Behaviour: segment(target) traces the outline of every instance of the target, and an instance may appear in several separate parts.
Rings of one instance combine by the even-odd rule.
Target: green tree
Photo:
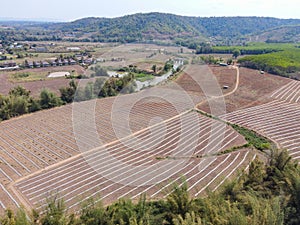
[[[61,100],[66,103],[70,103],[73,102],[77,88],[77,83],[73,79],[69,82],[69,86],[67,87],[61,88],[59,89],[61,96]]]
[[[62,103],[61,99],[52,92],[47,89],[43,89],[40,94],[40,105],[42,109],[46,109],[51,108],[62,105]]]
[[[12,96],[20,96],[29,97],[30,93],[30,91],[21,86],[18,86],[13,88],[9,91],[9,95]]]
[[[228,58],[226,63],[229,65],[231,65],[233,61],[232,58]]]
[[[167,208],[169,216],[168,220],[171,222],[174,217],[175,219],[177,215],[181,215],[184,218],[186,214],[187,213],[191,211],[192,211],[193,207],[192,202],[189,197],[189,194],[187,190],[187,185],[185,182],[181,187],[177,186],[175,186],[172,192],[167,198]]]
[[[173,224],[176,225],[200,225],[202,224],[201,219],[199,216],[196,216],[195,212],[192,211],[191,213],[186,213],[185,218],[184,218],[180,215],[179,214],[178,218],[173,219]]]
[[[10,110],[11,112],[11,116],[17,116],[22,115],[26,113],[28,113],[28,109],[29,105],[28,101],[25,97],[19,96],[11,96],[9,99]]]
[[[47,199],[47,205],[45,209],[46,211],[45,213],[40,220],[41,224],[42,225],[67,225],[67,216],[65,212],[66,207],[65,209],[64,201],[59,199],[58,200],[58,196],[51,196],[51,197]]]
[[[4,218],[3,217],[0,221],[1,222],[0,224],[7,225],[16,225],[15,217],[13,211],[9,209],[7,210],[6,210]]]
[[[17,212],[15,217],[16,223],[14,224],[19,225],[32,225],[31,221],[30,220],[27,216],[25,210],[22,208],[20,208]]]
[[[237,57],[241,55],[241,53],[239,49],[234,49],[232,53],[234,58],[236,59]]]
[[[83,203],[80,215],[80,220],[81,224],[89,225],[93,225],[95,224],[100,225],[104,225],[108,223],[109,221],[107,214],[101,202],[102,201],[95,202],[94,199],[88,199],[87,201]]]
[[[157,71],[157,65],[154,64],[152,67],[153,72],[156,73]]]

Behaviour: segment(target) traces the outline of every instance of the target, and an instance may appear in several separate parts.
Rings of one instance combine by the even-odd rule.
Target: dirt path
[[[239,82],[240,78],[239,68],[236,66],[231,67],[235,69],[236,69],[237,74],[236,75],[236,83],[235,87],[232,91],[227,93],[228,94],[223,95],[223,97],[229,96],[230,95],[234,93],[235,93],[239,86]]]
[[[233,90],[223,95],[217,96],[207,96],[209,97],[199,103],[195,106],[195,109],[198,110],[201,105],[209,101],[210,100],[214,99],[215,100],[217,99],[226,97],[235,93],[237,90],[239,86],[240,79],[240,75],[239,68],[236,66],[232,66],[236,71],[236,82],[235,86]]]

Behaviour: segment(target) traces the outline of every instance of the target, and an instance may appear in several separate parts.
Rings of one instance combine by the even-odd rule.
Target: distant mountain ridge
[[[57,38],[66,39],[76,41],[80,40],[91,41],[114,41],[129,42],[153,40],[193,39],[198,38],[204,40],[228,40],[235,39],[246,40],[247,35],[255,34],[281,27],[300,25],[300,19],[282,19],[267,17],[195,17],[181,16],[172,14],[160,13],[138,13],[130,15],[114,18],[99,18],[93,17],[80,19],[72,22],[39,24],[38,26],[30,25],[31,29],[35,29],[39,28],[50,33],[55,33]]]

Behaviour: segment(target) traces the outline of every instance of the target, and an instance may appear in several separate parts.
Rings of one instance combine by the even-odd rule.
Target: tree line
[[[88,100],[94,98],[102,98],[111,96],[115,96],[120,93],[122,94],[131,93],[135,91],[136,85],[134,81],[134,76],[130,74],[130,75],[119,78],[98,78],[93,82],[89,82],[83,87],[78,87],[78,83],[74,80],[69,81],[69,86],[65,87],[59,89],[60,97],[53,92],[47,89],[44,89],[40,92],[39,97],[32,97],[30,91],[21,86],[14,87],[9,91],[8,95],[0,95],[0,120],[7,120],[13,117],[16,117],[21,115],[55,107],[75,101],[83,101]]]
[[[17,86],[9,91],[8,95],[4,96],[5,95],[0,95],[0,121],[5,120],[28,113],[34,112],[42,109],[46,109],[62,105],[63,101],[55,94],[47,89],[43,89],[40,93],[39,98],[35,98],[30,95],[30,91],[21,86]]]
[[[12,210],[7,210],[0,220],[0,225],[97,225],[154,225],[159,224],[182,225],[200,225],[204,224],[225,225],[239,225],[254,224],[277,225],[285,224],[292,225],[300,224],[300,169],[298,163],[293,161],[286,151],[272,150],[266,162],[262,162],[257,157],[250,165],[248,173],[243,173],[240,177],[233,180],[224,185],[219,191],[213,192],[207,190],[206,197],[192,198],[189,196],[187,184],[174,186],[171,193],[166,199],[156,200],[147,200],[145,195],[141,195],[139,201],[135,202],[128,199],[121,199],[111,205],[105,206],[98,200],[89,199],[81,205],[81,210],[77,213],[68,213],[63,200],[54,195],[49,197],[43,215],[34,210],[27,216],[23,208],[14,214]]]

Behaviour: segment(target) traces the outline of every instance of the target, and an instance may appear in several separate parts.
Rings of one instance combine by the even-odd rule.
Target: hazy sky
[[[161,12],[172,13],[181,15],[196,16],[268,16],[282,18],[300,18],[299,4],[299,0],[104,0],[28,0],[13,0],[7,1],[1,0],[1,10],[0,17],[3,18],[49,19],[63,21],[70,21],[80,18],[93,16],[98,17],[116,17],[141,12]]]

